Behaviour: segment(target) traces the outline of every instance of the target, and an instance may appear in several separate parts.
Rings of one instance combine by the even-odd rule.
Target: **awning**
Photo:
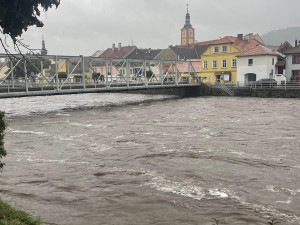
[[[284,66],[285,66],[285,61],[278,61],[275,66],[279,67]]]

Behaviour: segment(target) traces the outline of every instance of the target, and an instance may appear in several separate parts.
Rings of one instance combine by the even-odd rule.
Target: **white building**
[[[276,65],[278,61],[284,59],[284,55],[267,47],[263,45],[258,45],[253,48],[242,53],[237,56],[237,81],[243,84],[248,82],[255,81],[266,78],[272,78],[274,74],[277,74],[279,69]]]
[[[286,51],[286,75],[288,80],[290,80],[300,82],[300,45],[297,46]]]

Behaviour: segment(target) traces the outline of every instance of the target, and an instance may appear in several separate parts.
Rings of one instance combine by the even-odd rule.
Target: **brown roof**
[[[243,51],[243,52],[236,56],[248,56],[265,55],[274,55],[284,57],[282,54],[274,50],[263,45],[255,45],[253,48],[247,49]]]
[[[98,57],[105,51],[103,50],[98,50],[91,56],[94,57]]]
[[[300,45],[297,46],[293,48],[288,49],[285,53],[286,54],[291,54],[300,53]]]
[[[121,47],[119,51],[117,46],[114,50],[111,48],[109,48],[102,53],[99,57],[104,58],[125,58],[136,49],[136,46],[124,46],[126,47]]]

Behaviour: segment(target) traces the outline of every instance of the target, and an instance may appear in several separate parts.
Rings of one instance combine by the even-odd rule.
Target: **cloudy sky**
[[[122,45],[135,45],[141,48],[165,48],[171,45],[180,44],[180,31],[185,22],[186,4],[188,3],[191,16],[191,23],[195,29],[197,41],[203,41],[217,38],[228,35],[234,36],[240,33],[256,33],[263,34],[272,30],[289,27],[299,26],[299,16],[300,0],[294,0],[172,0],[61,0],[60,6],[56,9],[51,9],[47,12],[42,14],[41,18],[44,23],[44,28],[30,28],[23,36],[24,42],[30,45],[30,48],[40,48],[43,35],[49,54],[78,55],[91,55],[97,50],[105,49],[111,47],[112,43],[122,43]]]

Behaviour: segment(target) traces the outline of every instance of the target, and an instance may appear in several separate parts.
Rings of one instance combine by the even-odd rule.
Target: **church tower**
[[[47,50],[45,46],[44,36],[42,40],[42,44],[41,55],[43,56],[47,55]]]
[[[182,46],[186,46],[195,44],[195,31],[190,22],[190,16],[188,6],[187,4],[187,12],[185,21],[185,25],[184,26],[181,30],[181,44]]]

